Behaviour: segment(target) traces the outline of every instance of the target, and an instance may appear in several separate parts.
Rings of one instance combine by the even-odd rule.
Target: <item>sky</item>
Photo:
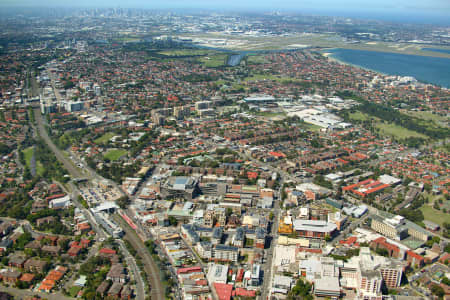
[[[408,21],[415,23],[419,22],[428,23],[441,23],[450,26],[450,0],[0,0],[0,6],[57,7],[105,7],[171,9],[177,8],[182,9],[187,8],[211,10],[277,11],[286,11],[310,14],[354,17],[378,19],[403,22]]]

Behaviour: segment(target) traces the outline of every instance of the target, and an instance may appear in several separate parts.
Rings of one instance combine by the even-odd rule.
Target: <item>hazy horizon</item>
[[[215,10],[242,11],[249,12],[276,11],[334,16],[401,22],[438,24],[443,25],[450,25],[450,1],[442,0],[419,1],[415,0],[400,0],[393,4],[391,0],[366,1],[361,6],[361,1],[353,0],[345,0],[337,2],[332,0],[309,0],[300,2],[295,0],[280,0],[276,2],[271,0],[251,0],[245,1],[231,0],[227,1],[215,0],[201,0],[185,1],[177,0],[155,1],[133,0],[126,1],[112,0],[89,0],[68,1],[46,0],[39,1],[31,0],[0,0],[0,6],[7,7],[51,7],[56,8],[60,7],[101,8],[133,8],[156,9],[192,9]]]

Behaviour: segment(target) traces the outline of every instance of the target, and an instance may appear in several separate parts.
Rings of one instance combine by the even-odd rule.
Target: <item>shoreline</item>
[[[418,81],[419,83],[436,86],[440,87],[443,89],[450,89],[450,87],[446,87],[446,86],[419,79],[412,75],[389,74],[383,72],[359,65],[342,60],[334,56],[335,53],[331,52],[319,52],[330,61],[343,65],[352,66],[361,69],[369,71],[385,76],[394,76],[407,77],[411,77]],[[324,51],[336,49],[341,49],[339,48],[329,48],[322,51]],[[344,50],[351,50],[353,49],[349,49],[341,48]],[[385,52],[388,53],[393,53],[391,52]],[[410,55],[408,54],[403,54],[406,55]]]
[[[332,52],[326,52],[321,54],[326,57],[328,60],[342,65],[346,65],[351,66],[362,69],[380,74],[387,76],[400,76],[404,77],[405,76],[399,75],[395,75],[384,73],[383,72],[372,69],[362,66],[348,62],[341,60],[340,59],[335,57]],[[338,48],[334,48],[332,49],[336,49]],[[409,76],[412,77],[414,76]]]

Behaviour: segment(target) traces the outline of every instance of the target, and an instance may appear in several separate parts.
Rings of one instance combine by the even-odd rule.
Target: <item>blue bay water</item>
[[[423,48],[422,50],[437,52],[450,54],[450,50],[444,49],[428,48]]]
[[[386,74],[392,75],[411,76],[421,81],[450,88],[450,59],[446,58],[421,56],[362,50],[356,50],[337,48],[325,51],[331,53],[331,57],[343,62],[369,69]]]

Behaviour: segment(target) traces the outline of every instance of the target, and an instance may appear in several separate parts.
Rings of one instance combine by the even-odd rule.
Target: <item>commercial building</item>
[[[267,103],[271,103],[276,101],[276,100],[273,96],[267,95],[252,95],[243,99],[247,103],[260,104]]]
[[[212,104],[212,102],[210,101],[200,101],[195,103],[195,109],[196,111],[203,110],[211,108]]]
[[[382,267],[379,269],[381,273],[381,275],[386,286],[390,288],[396,288],[400,286],[403,272],[403,270],[401,267],[397,267],[393,265],[394,266],[388,267]]]
[[[408,230],[405,224],[405,219],[401,216],[397,216],[393,218],[385,219],[377,215],[372,217],[371,228],[377,232],[387,237],[391,238],[395,240],[402,240],[408,236]]]
[[[386,238],[382,237],[380,237],[370,242],[370,248],[376,251],[378,249],[382,249],[386,250],[389,256],[390,257],[399,258],[403,258],[404,254],[405,253],[401,251],[399,247],[386,241]]]
[[[424,257],[410,250],[406,252],[406,259],[409,264],[414,267],[421,267],[424,265],[425,261]]]
[[[174,117],[180,120],[184,119],[184,117],[189,116],[190,112],[190,108],[187,106],[181,106],[177,107],[174,107],[173,109],[173,113]]]
[[[339,281],[338,277],[323,277],[314,281],[314,295],[318,297],[328,297],[332,299],[337,299],[340,297],[341,293]]]
[[[111,220],[107,214],[102,212],[94,212],[93,216],[98,223],[111,235],[115,238],[120,238],[122,237],[124,233],[122,229],[116,224],[115,224],[113,220]]]
[[[184,177],[170,177],[161,188],[161,195],[166,198],[181,198],[191,200],[198,194],[198,181],[191,177]]]
[[[381,290],[383,280],[380,271],[378,270],[358,269],[358,274],[357,278],[358,282],[358,294],[359,299],[370,300],[375,300],[382,299]]]
[[[67,112],[74,112],[83,110],[84,106],[84,103],[80,101],[69,101],[67,102],[66,102],[64,107]]]
[[[259,286],[261,282],[261,266],[258,264],[253,264],[251,272],[251,278],[248,283],[248,285],[253,286]]]
[[[71,205],[71,201],[70,196],[66,195],[66,196],[59,198],[53,199],[49,201],[49,208],[55,209],[64,208],[65,208]]]
[[[293,221],[293,227],[298,236],[302,237],[313,238],[318,238],[322,239],[328,236],[330,237],[334,235],[337,231],[337,227],[335,223],[325,221],[317,220],[305,220],[297,219]]]
[[[238,248],[233,246],[228,246],[220,244],[212,248],[212,255],[211,259],[215,261],[222,261],[237,262],[238,260],[239,255]]]
[[[379,214],[372,217],[371,228],[376,231],[387,237],[391,238],[395,240],[402,240],[409,236],[408,235],[417,240],[422,241],[427,241],[431,236],[431,234],[416,224],[408,220],[401,216],[395,216],[386,212],[379,212]]]
[[[373,195],[391,186],[388,184],[382,182],[378,180],[371,179],[367,179],[358,183],[347,186],[342,188],[343,192],[350,193],[357,197],[364,198],[368,196]]]
[[[228,265],[214,264],[210,267],[207,277],[209,282],[212,283],[222,283],[226,284],[227,282],[228,269]]]
[[[280,294],[285,295],[289,292],[291,288],[293,283],[293,279],[290,277],[276,274],[274,277],[271,294]]]
[[[359,256],[353,257],[350,259],[349,263],[345,263],[341,271],[342,277],[346,279],[351,286],[351,282],[356,278],[356,286],[358,290],[358,299],[366,299],[370,300],[375,299],[382,299],[381,290],[383,284],[390,288],[395,288],[400,286],[402,275],[406,265],[404,262],[394,260],[381,256],[372,256],[368,247],[361,247]]]

